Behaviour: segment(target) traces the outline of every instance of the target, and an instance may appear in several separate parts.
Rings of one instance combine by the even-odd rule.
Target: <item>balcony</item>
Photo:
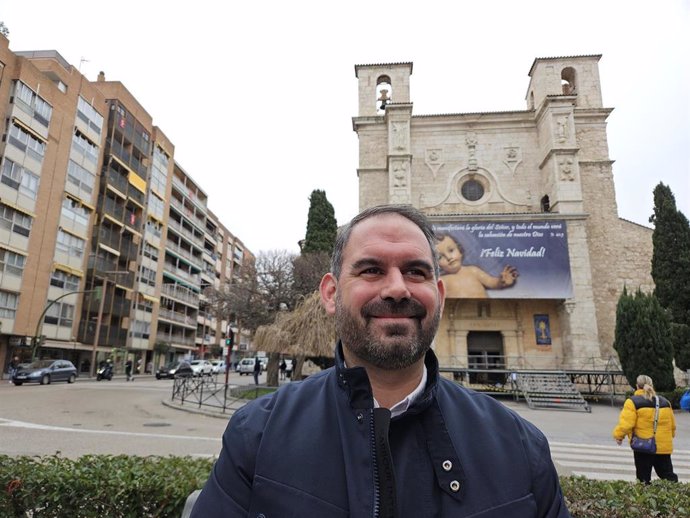
[[[100,346],[126,347],[127,339],[127,330],[122,328],[106,325],[101,325],[98,342]],[[96,324],[94,320],[85,324],[83,320],[79,330],[79,341],[88,344],[93,344],[95,339],[95,330]]]
[[[128,317],[130,314],[131,305],[131,301],[127,299],[120,297],[115,297],[112,304],[110,308],[110,313],[117,316],[122,317]]]
[[[159,342],[169,343],[174,346],[177,345],[191,347],[195,346],[195,340],[193,336],[189,337],[178,333],[169,333],[159,332],[156,336],[156,340]]]
[[[174,208],[181,214],[187,218],[192,224],[196,225],[200,233],[205,227],[205,218],[200,217],[191,209],[187,207],[179,200],[173,197],[172,197],[170,201],[170,205]]]
[[[196,235],[192,232],[183,226],[182,223],[170,218],[168,221],[168,227],[174,231],[182,236],[187,238],[194,244],[201,249],[203,246],[203,241],[201,236]]]
[[[193,274],[186,270],[181,269],[170,263],[166,261],[164,264],[164,270],[183,280],[188,282],[194,286],[201,286],[201,278],[199,274]]]
[[[197,267],[201,269],[201,258],[194,256],[192,252],[181,247],[182,246],[177,245],[170,241],[166,242],[166,249],[170,250],[175,254],[187,260]]]
[[[98,242],[113,249],[117,250],[119,247],[120,235],[120,231],[114,231],[103,226],[100,225],[98,235]]]
[[[128,187],[128,181],[126,177],[118,171],[112,168],[108,169],[107,179],[108,183],[123,194],[127,193]]]
[[[171,322],[175,322],[187,326],[196,328],[197,324],[196,319],[190,316],[167,309],[161,308],[159,311],[159,319],[167,320]]]
[[[199,294],[188,288],[178,285],[170,283],[164,283],[161,287],[161,294],[166,296],[186,302],[198,307],[199,299]]]

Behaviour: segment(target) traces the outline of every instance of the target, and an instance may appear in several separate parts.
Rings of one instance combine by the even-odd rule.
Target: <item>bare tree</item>
[[[283,249],[258,253],[255,263],[248,262],[242,266],[240,275],[232,279],[231,283],[218,290],[210,287],[206,292],[210,308],[218,318],[222,318],[232,322],[240,322],[243,328],[253,333],[261,326],[269,325],[273,322],[277,313],[291,309],[295,301],[293,266],[294,256]],[[269,355],[269,369],[277,365],[281,353],[277,352]]]

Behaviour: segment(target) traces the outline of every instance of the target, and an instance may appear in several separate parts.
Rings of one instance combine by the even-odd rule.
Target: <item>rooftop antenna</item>
[[[81,67],[84,62],[89,62],[89,60],[82,56],[80,60],[80,65],[79,63],[78,71],[81,72]]]

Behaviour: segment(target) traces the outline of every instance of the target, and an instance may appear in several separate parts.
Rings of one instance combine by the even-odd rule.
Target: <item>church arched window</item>
[[[377,79],[376,94],[376,103],[377,113],[381,114],[385,112],[385,106],[392,101],[392,91],[391,82],[390,78],[386,75],[382,75]]]

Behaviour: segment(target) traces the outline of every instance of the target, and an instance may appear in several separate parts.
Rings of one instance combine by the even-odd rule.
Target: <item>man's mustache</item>
[[[398,316],[423,319],[427,314],[427,309],[420,303],[413,299],[405,299],[400,301],[396,301],[388,299],[379,299],[381,300],[372,301],[364,305],[361,310],[361,315],[365,318],[372,317]]]

